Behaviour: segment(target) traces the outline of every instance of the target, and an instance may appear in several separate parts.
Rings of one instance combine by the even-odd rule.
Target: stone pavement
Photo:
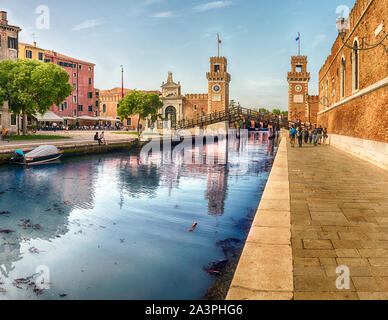
[[[388,299],[388,172],[333,147],[327,146],[292,148],[287,143],[289,178],[291,221],[291,237],[293,261],[294,299]],[[350,270],[350,290],[338,290],[335,284],[337,277],[336,268],[341,265],[348,266]]]
[[[43,131],[36,134],[41,135],[53,135],[71,137],[66,139],[31,140],[11,141],[9,142],[0,140],[0,154],[8,153],[12,153],[16,149],[21,149],[24,151],[28,151],[33,149],[40,145],[50,144],[59,147],[69,147],[84,146],[97,145],[98,143],[93,140],[96,131],[69,131],[69,133],[65,133],[64,131],[50,132],[52,131],[46,132]],[[105,138],[109,144],[127,143],[137,139],[137,135],[118,134],[113,131],[105,131]]]

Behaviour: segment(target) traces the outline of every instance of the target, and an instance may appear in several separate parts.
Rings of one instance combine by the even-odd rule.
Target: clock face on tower
[[[295,89],[297,92],[301,92],[303,88],[302,87],[301,85],[297,85],[296,84]]]
[[[214,85],[213,86],[213,90],[216,94],[217,93],[221,91],[221,89],[220,85],[216,84]]]

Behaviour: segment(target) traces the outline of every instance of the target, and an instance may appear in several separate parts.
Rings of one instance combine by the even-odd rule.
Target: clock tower
[[[310,111],[309,104],[308,84],[310,80],[310,74],[307,70],[307,56],[291,56],[291,72],[288,72],[288,76],[287,78],[289,85],[289,99],[288,116],[290,121],[294,121],[299,120],[303,122],[309,122],[309,115]]]
[[[207,73],[208,85],[208,114],[215,112],[227,111],[229,106],[229,84],[231,80],[231,76],[227,71],[227,59],[224,57],[210,57],[210,72]]]

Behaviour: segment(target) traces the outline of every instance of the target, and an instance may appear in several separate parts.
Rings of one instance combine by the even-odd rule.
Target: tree
[[[2,98],[8,101],[10,110],[15,114],[23,114],[23,134],[27,134],[27,116],[34,116],[38,113],[43,114],[47,112],[53,104],[60,105],[73,91],[72,86],[68,83],[69,79],[67,72],[58,66],[52,63],[45,63],[29,60],[20,60],[16,62],[4,60],[0,64],[0,87],[3,94],[0,93],[0,103]]]
[[[270,113],[267,109],[263,108],[261,108],[260,107],[259,112],[265,114],[269,114]]]
[[[288,117],[288,111],[284,111],[280,114],[286,117]]]
[[[163,104],[159,97],[156,93],[143,93],[139,91],[134,90],[123,98],[119,100],[119,105],[117,113],[121,120],[122,121],[130,116],[138,115],[139,117],[137,127],[137,132],[140,137],[140,121],[150,117],[152,122],[154,122],[159,118],[158,114],[159,110],[163,107]]]
[[[280,114],[281,116],[281,110],[279,109],[273,109],[272,113],[275,115],[279,116]]]

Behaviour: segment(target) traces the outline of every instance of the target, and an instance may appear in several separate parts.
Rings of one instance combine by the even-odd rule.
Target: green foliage
[[[287,117],[288,117],[288,111],[285,111],[280,114]]]
[[[281,115],[281,110],[279,109],[273,109],[272,113],[275,115],[279,115],[277,116]]]
[[[131,116],[139,115],[138,128],[138,132],[140,135],[139,125],[140,121],[150,117],[152,122],[154,122],[158,119],[158,115],[159,109],[163,108],[163,104],[158,95],[154,93],[144,93],[135,90],[130,93],[123,98],[119,100],[119,107],[117,113],[121,120],[122,121],[127,118]]]
[[[270,111],[264,108],[260,108],[259,111],[261,113],[265,114],[269,114],[270,112]]]
[[[70,139],[70,137],[66,136],[45,135],[20,135],[18,136],[11,136],[7,139],[10,140],[20,141],[23,140],[55,140]]]
[[[0,102],[7,100],[11,111],[15,114],[23,113],[23,116],[33,116],[38,113],[45,114],[53,104],[59,105],[72,93],[73,89],[69,82],[69,76],[65,70],[54,64],[50,63],[46,63],[30,60],[20,60],[16,62],[5,60],[0,63]],[[23,132],[25,134],[27,130],[26,121],[24,121]]]

